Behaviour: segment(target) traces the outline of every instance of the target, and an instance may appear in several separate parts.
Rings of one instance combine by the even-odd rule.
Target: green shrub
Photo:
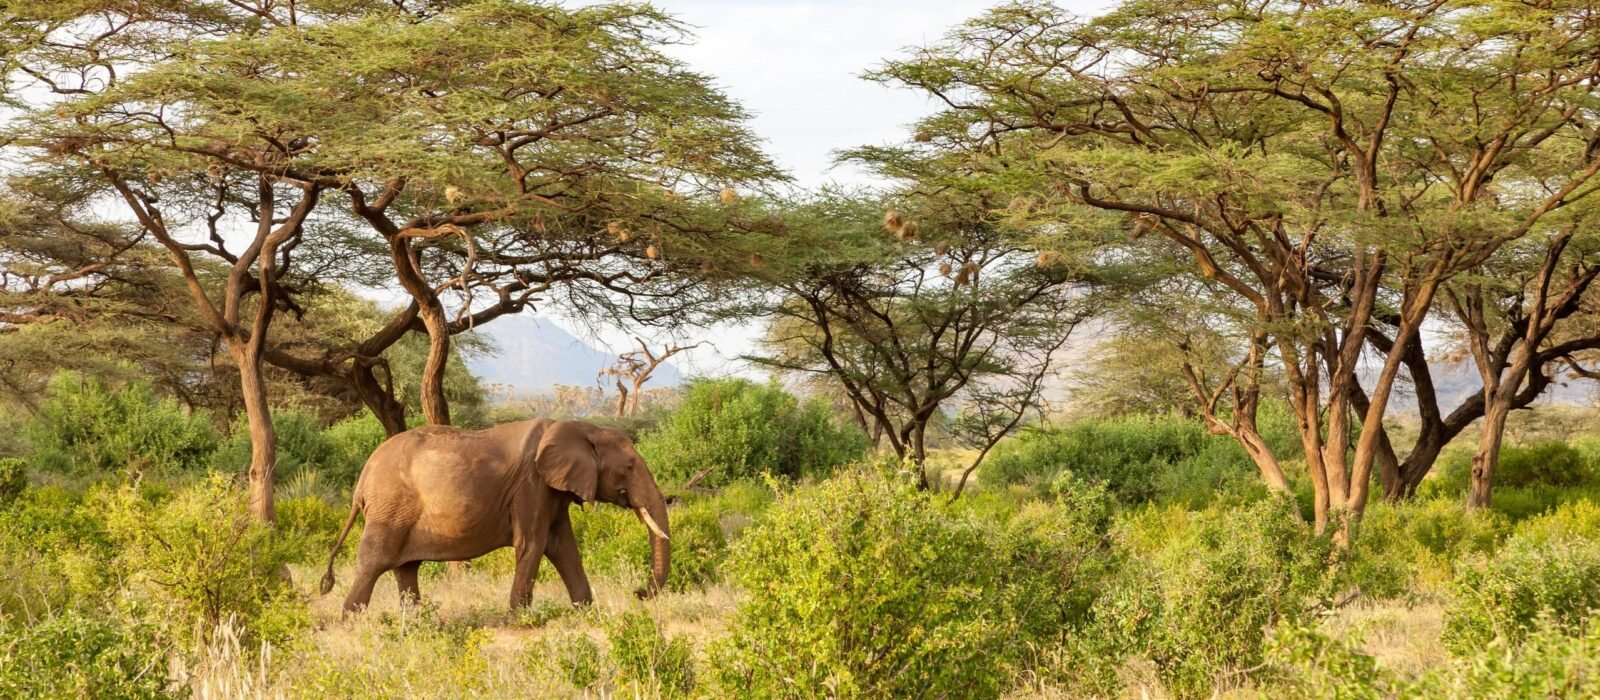
[[[346,488],[353,486],[368,458],[388,437],[382,423],[369,411],[364,410],[358,415],[339,421],[322,432],[330,448],[328,462],[323,465],[323,473],[336,485]]]
[[[1600,606],[1600,545],[1594,540],[1562,535],[1551,536],[1515,536],[1496,554],[1461,567],[1452,586],[1452,601],[1445,614],[1444,644],[1458,654],[1470,653],[1498,637],[1518,644],[1543,616],[1552,624],[1572,630]]]
[[[1572,624],[1546,619],[1537,620],[1520,645],[1498,640],[1470,650],[1468,654],[1454,659],[1447,665],[1429,672],[1406,692],[1409,697],[1472,700],[1480,698],[1600,698],[1600,618],[1592,617],[1575,630]]]
[[[640,610],[621,615],[608,626],[608,637],[611,647],[611,656],[618,669],[617,681],[625,686],[632,686],[638,696],[672,698],[688,697],[695,685],[693,666],[693,652],[688,640],[682,637],[669,637],[663,633],[653,618]],[[569,681],[576,674],[568,673]]]
[[[31,461],[40,471],[77,475],[96,475],[127,470],[159,473],[199,470],[208,465],[218,440],[204,417],[187,415],[174,401],[156,398],[148,384],[136,383],[113,389],[95,379],[61,372],[51,382],[35,419],[25,425],[25,432],[35,451]]]
[[[1131,521],[1127,527],[1148,532],[1121,534],[1132,546],[1116,583],[1095,603],[1096,635],[1105,651],[1129,650],[1150,660],[1168,689],[1183,697],[1208,694],[1225,679],[1237,677],[1262,663],[1264,630],[1282,622],[1297,623],[1329,589],[1331,544],[1299,521],[1287,499],[1269,499],[1248,506],[1186,514],[1182,511],[1159,510]],[[1147,555],[1140,548],[1157,547]]]
[[[0,508],[4,508],[19,497],[27,486],[26,462],[18,458],[7,458],[0,458]]]
[[[1502,494],[1500,490],[1538,487],[1590,487],[1600,485],[1600,460],[1592,449],[1583,449],[1567,442],[1551,440],[1522,445],[1508,444],[1502,447],[1494,475],[1497,501]],[[1471,464],[1474,452],[1470,447],[1446,450],[1439,461],[1435,477],[1424,482],[1424,492],[1455,498],[1464,496],[1470,482]]]
[[[125,486],[105,495],[101,501],[109,537],[118,552],[119,565],[129,578],[124,584],[154,607],[163,620],[201,625],[200,632],[208,634],[224,619],[231,616],[249,632],[267,640],[282,640],[306,624],[304,610],[279,575],[299,555],[293,538],[280,537],[273,527],[255,520],[247,511],[244,492],[222,475],[215,474],[178,491],[172,498],[158,502],[145,497],[133,486]],[[192,630],[170,630],[183,635]]]
[[[1354,640],[1335,640],[1308,625],[1280,624],[1266,637],[1265,656],[1275,682],[1271,689],[1271,696],[1301,700],[1382,700],[1397,696],[1401,684],[1378,666],[1375,658],[1360,651]]]
[[[1347,584],[1358,587],[1365,596],[1381,598],[1434,593],[1448,587],[1458,562],[1496,550],[1512,528],[1509,519],[1496,511],[1464,509],[1459,499],[1414,499],[1401,504],[1373,503],[1365,514],[1359,533],[1344,564],[1344,579]]]
[[[307,564],[325,562],[333,540],[341,529],[348,514],[348,504],[334,505],[319,497],[304,496],[292,498],[281,498],[276,501],[277,519],[276,530],[285,550],[292,554],[294,563]],[[359,532],[353,537],[347,537],[343,546],[346,553],[353,552],[359,543]]]
[[[1175,416],[1128,416],[1105,419],[1081,419],[1056,428],[1030,430],[1000,444],[979,472],[983,482],[995,485],[1023,484],[1046,487],[1065,471],[1083,479],[1104,482],[1112,496],[1123,503],[1140,503],[1158,499],[1199,505],[1207,502],[1216,491],[1254,488],[1259,480],[1256,469],[1241,448],[1231,438],[1210,435],[1199,422]]]
[[[1516,525],[1514,533],[1520,539],[1541,543],[1565,537],[1590,540],[1600,543],[1600,504],[1586,499],[1563,504],[1542,515],[1524,520]]]
[[[112,619],[68,613],[50,617],[27,626],[16,626],[0,616],[0,698],[167,698],[167,650],[156,643],[154,634],[148,630],[125,626]]]
[[[594,687],[606,678],[607,666],[603,651],[597,643],[587,635],[579,633],[567,633],[559,636],[546,648],[533,647],[532,653],[548,654],[553,656],[555,668],[561,679],[574,690],[586,691]],[[529,658],[528,664],[542,664],[550,662],[545,658]]]
[[[703,470],[711,470],[699,485],[713,487],[740,479],[757,477],[764,472],[788,478],[825,474],[863,454],[868,444],[859,430],[835,426],[824,404],[813,401],[801,402],[776,384],[760,384],[741,379],[693,380],[685,390],[682,404],[655,429],[644,434],[637,446],[657,477],[668,483],[684,482]]]
[[[695,503],[673,509],[670,515],[672,562],[668,585],[669,590],[684,591],[714,582],[719,578],[719,569],[725,557],[727,544],[718,511],[711,503]]]
[[[1087,557],[1074,549],[1076,541],[1090,540],[1062,510],[1033,512],[1013,523],[974,520],[959,507],[945,507],[904,483],[857,469],[782,496],[761,523],[738,540],[727,568],[731,579],[745,594],[730,624],[730,635],[715,648],[714,664],[719,682],[730,693],[746,697],[995,697],[1024,647],[1060,630],[1071,608],[1084,602],[1074,596],[1072,573],[1062,564]]]
[[[308,412],[291,409],[277,409],[272,412],[273,423],[276,435],[276,473],[280,480],[290,479],[302,472],[329,472],[336,458],[333,444],[323,432],[316,416]],[[246,416],[239,414],[231,427],[227,439],[222,442],[215,455],[215,463],[218,468],[241,473],[249,464],[251,452],[250,436]]]

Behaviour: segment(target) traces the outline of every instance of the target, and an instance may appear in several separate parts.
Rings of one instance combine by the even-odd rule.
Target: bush
[[[983,482],[998,485],[1019,484],[1046,486],[1066,471],[1082,479],[1104,482],[1115,499],[1125,503],[1139,503],[1160,499],[1201,505],[1218,490],[1256,487],[1257,471],[1242,449],[1231,438],[1209,435],[1200,423],[1176,416],[1129,416],[1106,419],[1083,419],[1055,428],[1029,430],[999,445],[980,471]]]
[[[156,398],[148,384],[134,383],[113,390],[97,380],[63,372],[52,380],[35,419],[25,425],[25,434],[35,450],[32,460],[38,470],[73,475],[97,475],[125,470],[160,473],[200,470],[208,465],[218,440],[204,417],[187,415],[174,401]]]
[[[1266,638],[1265,655],[1277,682],[1272,689],[1272,696],[1308,700],[1380,700],[1397,696],[1400,684],[1381,668],[1373,657],[1361,652],[1353,641],[1334,640],[1309,625],[1279,624]]]
[[[1449,586],[1458,562],[1496,551],[1512,527],[1505,516],[1492,510],[1466,510],[1458,499],[1434,499],[1411,500],[1401,504],[1374,503],[1364,516],[1359,534],[1352,547],[1344,572],[1347,583],[1354,585],[1366,595],[1379,598],[1438,591]]]
[[[1591,500],[1578,500],[1561,505],[1542,515],[1525,520],[1516,526],[1514,532],[1519,539],[1540,543],[1565,537],[1591,540],[1600,545],[1600,505]]]
[[[382,423],[369,411],[364,410],[360,414],[340,421],[327,428],[323,433],[330,449],[328,461],[323,467],[324,473],[335,484],[342,487],[353,487],[367,459],[388,437]]]
[[[193,622],[207,635],[227,617],[234,617],[247,631],[264,640],[281,641],[307,623],[304,610],[279,575],[298,555],[293,538],[280,537],[273,527],[253,519],[247,511],[243,492],[222,475],[212,475],[159,502],[145,497],[133,486],[120,487],[101,498],[109,537],[117,549],[119,565],[129,578],[124,584],[155,607],[162,620]],[[191,630],[169,630],[177,634]]]
[[[1572,631],[1600,605],[1600,548],[1594,540],[1559,535],[1555,536],[1515,536],[1498,553],[1460,568],[1452,587],[1452,601],[1446,612],[1443,639],[1446,647],[1459,654],[1471,653],[1498,637],[1514,644],[1520,642],[1542,617],[1552,625]]]
[[[611,647],[611,656],[617,666],[619,683],[632,686],[638,696],[671,698],[688,697],[695,684],[692,660],[692,649],[686,638],[666,636],[651,617],[642,610],[623,614],[609,626],[608,636]],[[578,673],[568,673],[569,682]],[[575,665],[573,671],[583,668]]]
[[[1074,603],[1071,575],[1058,566],[1036,566],[1035,556],[1060,564],[1057,554],[1072,547],[1072,537],[1056,542],[1054,528],[1076,529],[1061,514],[1035,514],[1010,526],[971,519],[958,508],[943,508],[909,485],[854,469],[822,483],[782,496],[764,520],[736,543],[728,567],[730,579],[746,593],[730,624],[730,635],[716,647],[714,668],[725,690],[743,697],[996,697],[1021,648],[1038,641],[1024,636],[1058,631],[1065,609]]]
[[[1573,625],[1546,619],[1537,620],[1520,644],[1508,644],[1501,640],[1481,646],[1444,667],[1430,672],[1408,691],[1412,698],[1589,698],[1600,697],[1600,618],[1592,617],[1575,630]]]
[[[22,627],[13,626],[0,616],[0,698],[166,698],[167,650],[156,644],[151,631],[123,625],[112,619],[90,617],[75,613],[65,613]]]
[[[290,409],[278,409],[271,412],[276,436],[276,472],[280,479],[291,479],[300,473],[329,471],[334,461],[334,446],[322,431],[317,417],[311,413]],[[240,473],[250,464],[251,442],[246,415],[240,414],[236,418],[226,439],[216,452],[215,463],[218,468]]]
[[[19,497],[27,486],[26,464],[23,460],[16,458],[6,458],[0,457],[0,508],[4,508]]]
[[[1583,449],[1563,441],[1542,441],[1525,445],[1506,444],[1502,447],[1493,478],[1498,498],[1501,489],[1517,489],[1539,487],[1585,487],[1600,486],[1600,462],[1595,457],[1593,449]],[[1436,477],[1424,482],[1426,492],[1456,498],[1465,494],[1469,484],[1474,451],[1469,448],[1447,450],[1441,457]]]
[[[1095,632],[1107,653],[1123,648],[1150,659],[1166,686],[1180,696],[1205,695],[1227,678],[1236,678],[1262,663],[1264,628],[1301,621],[1313,603],[1329,592],[1331,544],[1300,522],[1287,499],[1270,499],[1246,507],[1190,513],[1158,509],[1127,524],[1134,532],[1121,534],[1132,546],[1115,586],[1095,603]],[[1146,555],[1139,551],[1150,544],[1158,547]]]
[[[782,477],[822,476],[863,454],[868,444],[859,430],[835,426],[824,404],[812,400],[802,403],[775,383],[761,385],[744,379],[700,380],[689,383],[681,405],[655,429],[644,434],[637,446],[655,474],[665,482],[684,482],[702,470],[711,471],[699,484],[712,488],[738,479],[759,477],[764,471]]]
[[[531,666],[541,666],[550,662],[549,656],[553,657],[555,669],[561,679],[574,690],[586,691],[604,681],[607,669],[603,652],[598,644],[587,635],[579,633],[567,633],[560,636],[543,648],[538,645],[531,646],[525,663]]]

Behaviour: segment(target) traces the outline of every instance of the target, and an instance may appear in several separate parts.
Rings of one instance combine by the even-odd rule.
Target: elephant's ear
[[[535,463],[538,472],[551,487],[574,494],[584,502],[592,501],[597,487],[599,465],[596,450],[588,435],[588,426],[576,421],[557,421],[545,429],[535,454]]]

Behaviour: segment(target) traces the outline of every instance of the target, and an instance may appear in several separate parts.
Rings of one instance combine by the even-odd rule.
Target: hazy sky
[[[843,148],[903,140],[907,126],[935,108],[923,95],[862,80],[859,74],[911,48],[937,43],[950,28],[990,7],[992,3],[943,0],[853,2],[842,0],[799,2],[772,0],[659,0],[655,4],[694,28],[696,42],[671,50],[696,70],[712,76],[720,88],[755,114],[751,126],[764,141],[770,155],[804,187],[827,183],[870,184],[869,178],[847,166],[832,167],[833,152]],[[749,350],[756,328],[718,328],[711,333],[717,348],[698,350],[678,364],[686,373],[727,374],[744,368],[727,360]],[[621,334],[602,330],[598,341],[613,350],[623,351],[633,342]],[[1090,15],[1109,3],[1083,0],[1059,3],[1077,12]]]

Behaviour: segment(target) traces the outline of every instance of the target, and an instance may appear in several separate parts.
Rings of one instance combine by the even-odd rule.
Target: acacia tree
[[[1494,468],[1497,463],[1507,418],[1534,373],[1542,373],[1547,359],[1593,348],[1600,337],[1569,337],[1552,347],[1550,342],[1562,321],[1578,314],[1585,295],[1600,272],[1600,252],[1596,251],[1593,235],[1577,237],[1588,222],[1579,220],[1568,223],[1548,237],[1525,245],[1509,246],[1478,273],[1447,290],[1450,302],[1465,333],[1466,345],[1482,380],[1483,419],[1477,450],[1473,457],[1467,502],[1469,508],[1484,508],[1490,504]]]
[[[696,343],[689,345],[668,345],[658,352],[653,352],[644,338],[634,337],[640,348],[619,355],[611,367],[603,369],[596,376],[602,381],[609,377],[614,381],[618,396],[615,411],[616,417],[636,415],[640,407],[644,386],[660,366],[673,356],[704,344]]]
[[[926,90],[948,107],[920,125],[917,142],[969,156],[956,173],[988,176],[994,192],[1015,195],[1011,209],[1037,222],[1126,221],[1127,228],[1192,255],[1191,274],[1231,297],[1273,348],[1296,418],[1315,499],[1317,529],[1359,519],[1384,436],[1382,421],[1405,354],[1389,353],[1357,417],[1357,367],[1377,314],[1395,320],[1394,346],[1407,348],[1418,333],[1443,282],[1486,261],[1502,244],[1551,227],[1551,214],[1589,195],[1600,161],[1591,117],[1596,64],[1584,3],[1548,3],[1532,9],[1489,3],[1390,3],[1353,6],[1292,2],[1127,4],[1100,18],[1083,22],[1041,2],[1008,4],[965,25],[944,43],[888,65],[874,77]]]
[[[14,118],[7,143],[36,175],[98,191],[168,251],[199,313],[236,356],[252,437],[251,489],[253,511],[270,520],[274,437],[260,374],[263,359],[299,372],[347,377],[392,431],[401,424],[371,368],[382,351],[419,325],[431,342],[421,384],[422,410],[431,423],[449,422],[443,387],[450,336],[524,307],[554,287],[649,319],[669,318],[702,296],[684,292],[696,282],[678,273],[743,259],[723,220],[737,198],[716,201],[716,189],[774,175],[741,125],[742,111],[657,49],[677,36],[677,26],[648,6],[599,6],[570,11],[506,1],[282,3],[268,1],[137,4],[87,1],[74,3],[21,2],[7,21],[6,77],[52,93]],[[269,325],[280,309],[297,310],[289,274],[316,241],[358,241],[375,233],[397,282],[415,301],[344,357],[315,361],[271,349]],[[205,258],[230,267],[226,283],[212,291],[200,279]],[[453,318],[444,303],[451,289],[460,290]],[[363,256],[371,246],[345,248]]]
[[[1039,256],[1030,246],[1031,232],[1014,230],[990,220],[981,209],[952,198],[911,196],[884,216],[883,202],[872,199],[826,198],[790,212],[798,227],[783,243],[813,251],[807,261],[772,277],[778,294],[764,311],[773,319],[767,341],[770,354],[749,358],[761,365],[785,371],[826,377],[842,387],[868,434],[882,437],[898,457],[914,465],[922,488],[929,487],[925,466],[929,428],[952,404],[984,404],[983,411],[970,413],[962,431],[983,454],[1037,408],[1055,356],[1087,313],[1081,272],[1056,255]],[[977,461],[962,476],[963,485]]]

